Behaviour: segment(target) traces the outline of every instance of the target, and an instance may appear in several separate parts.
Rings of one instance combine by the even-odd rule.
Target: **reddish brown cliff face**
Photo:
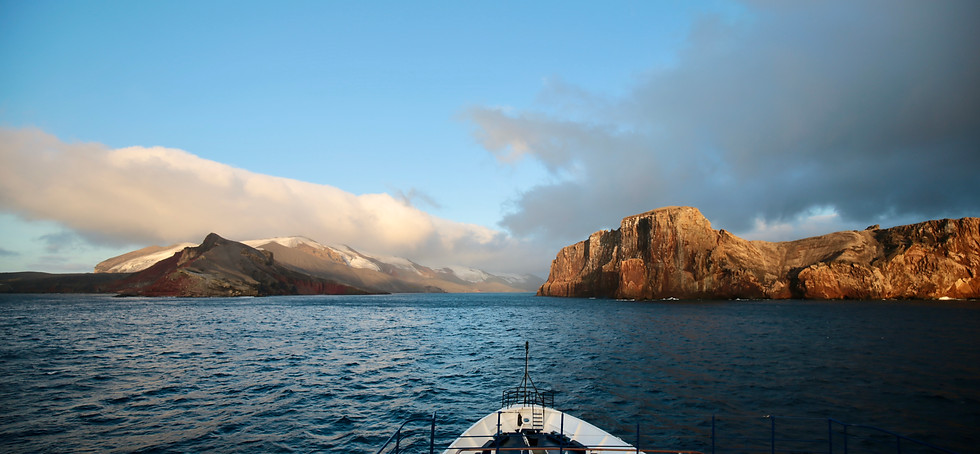
[[[563,248],[552,263],[549,278],[537,293],[546,296],[625,298],[633,299],[700,298],[914,299],[980,298],[980,218],[946,219],[884,229],[870,228],[864,231],[847,231],[788,242],[747,241],[722,230],[712,230],[709,221],[694,207],[668,207],[624,218],[618,230],[593,233],[588,240]]]

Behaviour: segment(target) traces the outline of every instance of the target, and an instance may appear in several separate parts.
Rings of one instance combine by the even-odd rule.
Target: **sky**
[[[749,239],[784,241],[877,224],[886,227],[948,217],[980,216],[980,28],[980,3],[973,1],[876,1],[490,2],[0,1],[0,271],[90,272],[99,261],[145,246],[201,241],[210,231],[237,241],[298,234],[328,245],[348,245],[363,252],[406,257],[428,266],[466,265],[494,272],[546,274],[559,248],[586,239],[593,231],[618,228],[621,218],[672,204],[698,207],[713,225]]]

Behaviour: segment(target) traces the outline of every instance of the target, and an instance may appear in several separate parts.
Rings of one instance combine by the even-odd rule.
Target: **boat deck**
[[[585,450],[586,446],[557,433],[543,433],[536,431],[524,431],[517,433],[500,434],[485,443],[478,452],[485,454],[489,454],[499,451],[509,451],[516,450],[527,451],[533,454],[544,454],[550,452],[556,452],[562,449],[572,452]]]
[[[493,452],[510,450],[519,451],[537,447],[539,452],[557,452],[561,451],[582,452],[584,448],[595,453],[614,453],[628,451],[637,452],[633,446],[595,426],[576,417],[552,408],[532,405],[515,404],[487,415],[475,423],[454,441],[444,452],[448,454],[460,454],[476,452],[484,452],[491,447]]]

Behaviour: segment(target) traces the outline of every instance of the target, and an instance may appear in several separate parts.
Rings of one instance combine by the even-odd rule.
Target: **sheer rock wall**
[[[537,292],[544,296],[643,299],[679,298],[683,299],[786,298],[824,299],[909,299],[980,298],[980,218],[945,219],[883,229],[874,226],[862,231],[847,231],[787,242],[748,241],[723,230],[714,230],[698,209],[689,207],[667,207],[624,218],[618,230],[595,232],[585,241],[563,248],[552,263],[549,278]]]

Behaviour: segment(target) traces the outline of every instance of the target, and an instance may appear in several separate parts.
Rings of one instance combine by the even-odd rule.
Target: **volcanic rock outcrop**
[[[537,292],[542,296],[648,299],[678,298],[682,299],[791,298],[816,299],[974,299],[980,297],[980,218],[945,219],[883,229],[873,226],[863,231],[845,231],[788,242],[748,241],[723,230],[714,230],[698,209],[689,207],[667,207],[622,219],[619,230],[595,232],[585,241],[563,248],[552,263],[549,278]]]
[[[225,239],[211,232],[200,246],[185,248],[176,254],[124,279],[115,290],[121,295],[202,297],[211,296],[257,296],[303,294],[364,294],[363,290],[347,285],[301,273],[279,265],[274,259],[272,253],[262,251],[241,243]]]

